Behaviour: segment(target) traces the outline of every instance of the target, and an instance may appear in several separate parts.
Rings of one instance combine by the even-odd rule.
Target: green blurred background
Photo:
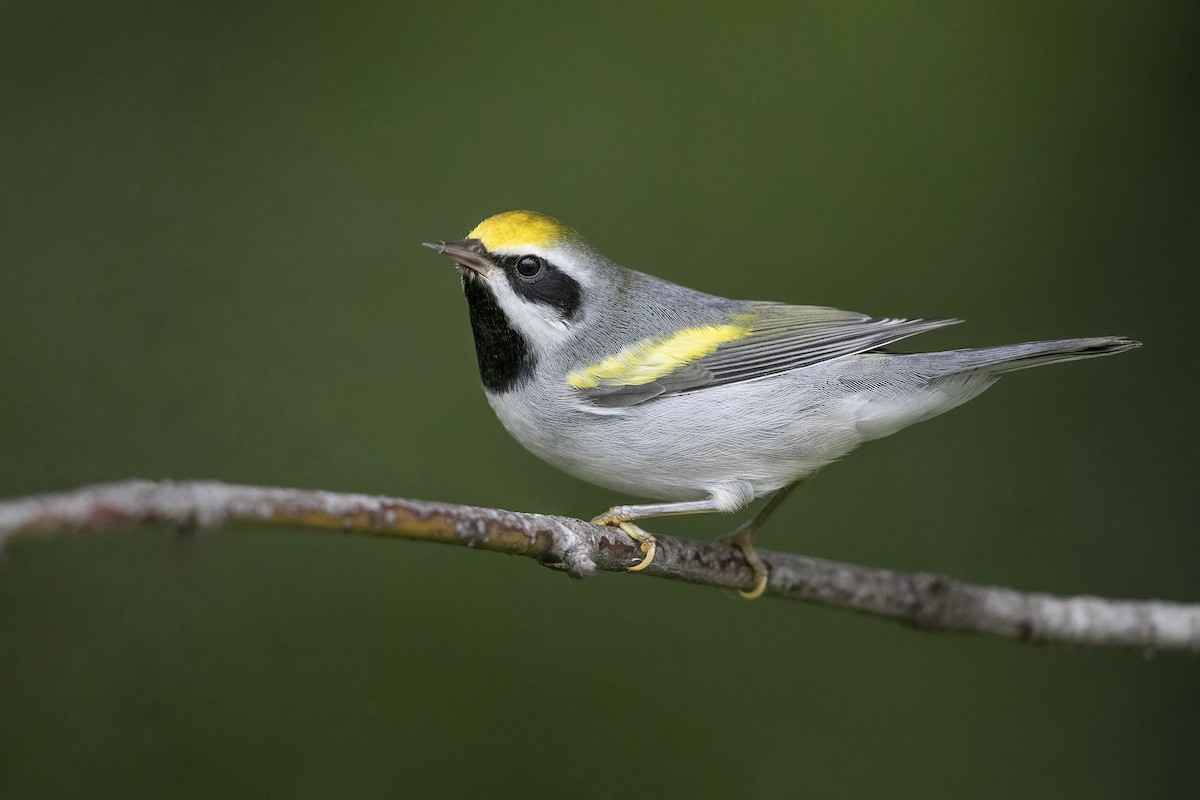
[[[132,476],[190,478],[391,494],[587,517],[626,499],[555,472],[509,440],[481,396],[463,300],[450,267],[418,242],[460,236],[487,214],[529,207],[563,218],[620,263],[722,295],[834,305],[882,315],[960,316],[970,323],[912,343],[930,349],[1082,335],[1129,334],[1147,347],[1119,358],[1021,373],[955,413],[866,447],[804,488],[767,530],[764,546],[906,570],[940,570],[966,580],[1065,593],[1200,600],[1194,302],[1200,250],[1200,10],[1194,2],[1105,4],[811,3],[396,4],[13,2],[0,4],[0,271],[0,495],[19,495]],[[1039,647],[921,632],[855,615],[615,574],[578,584],[526,561],[444,547],[301,532],[241,529],[181,538],[159,529],[15,543],[0,563],[0,796],[614,796],[1175,797],[1195,788],[1200,672],[1195,658]],[[711,537],[731,527],[728,517],[657,522],[654,531]]]

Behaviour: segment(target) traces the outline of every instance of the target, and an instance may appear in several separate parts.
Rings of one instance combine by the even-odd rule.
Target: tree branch
[[[136,524],[167,524],[181,529],[210,528],[236,522],[257,522],[440,542],[528,557],[578,578],[592,577],[598,570],[623,572],[640,560],[641,552],[621,531],[575,519],[380,496],[233,485],[214,482],[128,481],[90,486],[67,492],[0,501],[0,547],[12,536],[67,530],[87,532]],[[936,574],[907,574],[790,554],[760,550],[771,572],[767,594],[789,600],[814,602],[895,619],[929,630],[973,632],[1021,641],[1200,652],[1200,605],[1151,600],[1113,600],[1088,596],[1066,597],[966,584]],[[752,573],[738,551],[723,544],[659,536],[657,557],[644,574],[722,588],[747,590],[753,587]]]

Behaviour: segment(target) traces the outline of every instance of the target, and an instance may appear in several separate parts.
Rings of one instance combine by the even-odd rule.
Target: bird
[[[754,587],[741,596],[755,599],[767,589],[770,571],[753,546],[753,536],[798,484],[861,445],[950,410],[980,394],[1007,373],[1031,367],[1115,354],[1140,346],[1140,342],[1116,336],[1067,339],[935,352],[899,353],[888,347],[902,339],[955,324],[961,320],[879,317],[823,306],[726,299],[621,266],[594,249],[574,228],[536,211],[518,210],[492,215],[459,240],[422,243],[455,263],[466,300],[482,385],[488,402],[507,431],[528,450],[568,474],[614,491],[654,501],[615,505],[593,519],[596,524],[617,527],[635,542],[643,557],[631,570],[645,569],[654,559],[658,542],[637,523],[651,517],[737,511],[761,496],[773,495],[760,512],[723,539],[741,551],[754,576]]]

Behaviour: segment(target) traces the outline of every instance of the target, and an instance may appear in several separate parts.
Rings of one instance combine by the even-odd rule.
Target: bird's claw
[[[637,543],[644,557],[641,561],[628,569],[628,571],[640,571],[645,569],[653,562],[657,549],[657,545],[655,537],[630,521],[606,513],[598,516],[592,520],[593,524],[613,527],[617,527]]]
[[[762,596],[767,588],[769,577],[769,570],[765,563],[758,554],[752,543],[754,528],[741,527],[730,534],[720,539],[740,551],[752,572],[755,582],[754,588],[750,591],[738,590],[738,595],[747,600],[755,600]]]

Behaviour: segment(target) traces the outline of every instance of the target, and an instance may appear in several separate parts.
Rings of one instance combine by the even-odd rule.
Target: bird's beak
[[[423,245],[451,258],[457,265],[482,275],[496,268],[495,263],[480,241],[476,239],[465,239],[457,242],[451,242],[423,243]]]

